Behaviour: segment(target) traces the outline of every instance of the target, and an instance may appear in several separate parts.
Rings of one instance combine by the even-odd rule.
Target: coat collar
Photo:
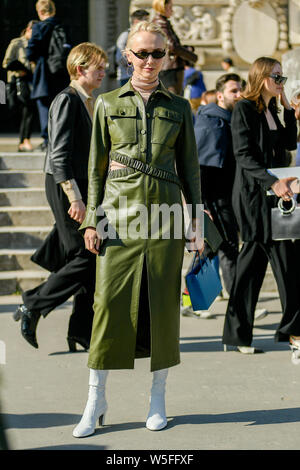
[[[129,79],[125,85],[119,89],[118,97],[123,97],[133,95],[135,94],[135,90],[133,88],[131,84],[131,80]],[[166,96],[167,98],[172,99],[172,95],[171,94],[165,87],[161,81],[159,81],[159,83],[158,87],[155,91],[154,94],[162,94]]]

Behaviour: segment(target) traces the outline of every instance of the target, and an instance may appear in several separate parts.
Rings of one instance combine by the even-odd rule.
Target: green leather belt
[[[110,159],[116,161],[125,165],[128,167],[141,172],[145,174],[177,184],[181,189],[181,183],[177,175],[166,170],[160,169],[152,166],[139,160],[129,157],[126,155],[121,154],[117,152],[110,152]]]

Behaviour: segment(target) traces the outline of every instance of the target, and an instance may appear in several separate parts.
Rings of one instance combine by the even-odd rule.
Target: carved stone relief
[[[214,0],[207,1],[200,0],[173,0],[173,14],[170,20],[175,31],[183,44],[193,45],[199,57],[198,65],[211,67],[220,63],[220,58],[229,54],[234,60],[236,64],[246,68],[252,59],[251,54],[244,54],[243,44],[248,41],[249,51],[255,39],[257,47],[255,51],[259,55],[258,38],[263,38],[260,44],[266,43],[266,47],[261,47],[262,51],[266,51],[278,57],[289,48],[288,5],[291,0]],[[140,8],[147,9],[153,16],[152,0],[131,0],[130,12]],[[261,30],[257,35],[256,24],[249,25],[250,17],[255,21],[259,20]],[[254,37],[247,37],[247,30],[254,31]],[[244,16],[240,14],[242,10],[249,12],[250,16]],[[237,29],[235,19],[239,20],[241,24]],[[292,0],[296,2],[300,2],[300,0]],[[265,15],[265,21],[261,18]]]
[[[229,5],[224,15],[222,25],[222,46],[225,51],[230,52],[234,50],[232,31],[233,18],[237,10],[243,3],[247,3],[249,7],[257,9],[264,7],[266,8],[271,7],[275,12],[279,31],[277,49],[280,51],[284,51],[288,49],[288,27],[287,12],[280,4],[278,0],[272,0],[267,2],[264,0],[230,0]],[[266,38],[269,32],[264,31]]]

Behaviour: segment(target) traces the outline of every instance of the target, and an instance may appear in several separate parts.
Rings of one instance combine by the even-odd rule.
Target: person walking
[[[210,213],[223,239],[218,254],[225,289],[229,295],[235,273],[235,266],[239,248],[238,229],[232,207],[232,189],[235,172],[235,161],[232,148],[231,121],[232,111],[240,98],[241,86],[241,78],[235,74],[224,74],[216,81],[216,93],[217,103],[211,103],[200,107],[195,119],[194,127],[201,173],[201,180],[202,196],[205,207]]]
[[[32,132],[32,127],[35,110],[35,104],[30,98],[30,93],[32,78],[32,68],[26,56],[26,48],[31,37],[32,33],[32,27],[38,21],[31,20],[18,38],[14,38],[10,43],[7,49],[3,60],[2,67],[8,71],[7,76],[14,98],[11,105],[12,109],[22,107],[21,118],[19,133],[19,140],[18,151],[21,152],[32,151],[33,147],[30,139]],[[21,88],[17,91],[17,86]]]
[[[168,39],[168,51],[159,77],[168,90],[179,95],[183,95],[184,73],[184,69],[185,63],[195,64],[197,60],[197,55],[185,47],[181,45],[180,40],[176,34],[169,20],[172,15],[173,1],[171,0],[153,0],[152,7],[155,12],[155,15],[151,21],[158,25],[165,33]]]
[[[262,351],[252,346],[254,312],[264,277],[268,261],[270,262],[277,284],[282,306],[283,316],[275,334],[275,341],[289,341],[293,352],[291,360],[296,361],[300,350],[300,311],[299,294],[293,242],[291,240],[277,241],[272,240],[271,225],[271,208],[276,206],[277,198],[267,195],[267,190],[272,189],[276,196],[288,201],[294,196],[289,185],[294,178],[277,179],[266,170],[272,167],[278,167],[286,157],[285,151],[296,149],[297,131],[295,115],[285,95],[284,84],[287,78],[282,76],[281,64],[274,58],[262,57],[254,62],[249,71],[248,81],[242,99],[234,107],[231,123],[234,153],[236,161],[236,171],[233,189],[233,206],[238,224],[243,245],[237,259],[236,274],[231,291],[225,318],[222,340],[226,350],[227,345],[237,346],[239,351],[250,354]],[[279,99],[283,108],[285,125],[281,124],[277,112],[276,99]]]
[[[234,63],[232,59],[228,57],[222,59],[221,64],[222,69],[227,73],[233,73],[237,74],[238,73],[238,69],[234,66]]]
[[[126,29],[128,30],[122,32],[119,36],[116,43],[117,48],[116,51],[117,75],[117,78],[119,82],[119,86],[123,86],[128,80],[132,74],[132,69],[128,66],[126,58],[124,56],[123,52],[125,49],[130,29]],[[140,21],[144,21],[148,20],[149,16],[149,12],[146,10],[140,9],[133,12],[130,17],[130,28]]]
[[[27,47],[27,59],[34,64],[33,83],[33,89],[30,97],[35,100],[38,108],[41,131],[42,142],[38,149],[44,151],[46,150],[48,142],[48,113],[52,101],[57,94],[67,86],[69,79],[67,70],[57,73],[51,73],[47,61],[49,54],[49,45],[54,27],[60,24],[59,20],[55,17],[56,9],[53,0],[38,0],[36,4],[36,10],[39,17],[40,21],[35,24],[32,29],[32,34]]]
[[[96,101],[89,165],[89,184],[87,213],[81,228],[84,233],[86,248],[97,256],[94,318],[88,365],[90,371],[88,400],[81,420],[72,433],[75,438],[84,437],[94,433],[98,418],[102,424],[106,411],[105,386],[109,369],[133,369],[135,358],[150,357],[150,368],[153,373],[150,407],[146,423],[148,429],[157,431],[167,426],[165,406],[165,389],[168,370],[180,362],[179,345],[180,297],[181,275],[185,240],[183,232],[181,187],[187,203],[191,205],[194,228],[197,221],[197,208],[201,201],[199,168],[190,105],[185,99],[169,92],[158,78],[166,52],[167,39],[163,31],[154,23],[140,22],[130,31],[126,49],[127,60],[133,65],[133,77],[123,87],[99,96]],[[166,223],[156,223],[159,219],[150,220],[157,205],[163,204],[168,207],[178,207],[178,218],[170,216]],[[132,232],[136,222],[135,216],[141,209],[151,223],[145,233]],[[196,238],[191,249],[203,250],[203,242]],[[105,228],[102,224],[104,215],[108,221],[107,231],[113,235],[104,238]],[[181,237],[173,235],[176,227],[181,229]],[[125,210],[123,200],[128,202]],[[143,223],[142,230],[148,225]]]
[[[201,71],[196,69],[191,63],[185,61],[184,80],[183,86],[184,90],[184,97],[189,100],[192,108],[193,113],[197,114],[196,113],[201,103],[201,98],[203,94],[206,90],[206,87],[203,79],[203,75]],[[194,46],[185,46],[190,51],[194,52]]]
[[[95,257],[85,249],[84,241],[78,229],[85,216],[87,197],[88,175],[88,160],[92,127],[93,99],[92,92],[100,86],[105,73],[107,58],[106,53],[98,46],[92,43],[81,43],[72,49],[67,60],[67,66],[71,81],[70,85],[56,96],[50,108],[49,117],[49,141],[44,170],[46,174],[46,195],[55,219],[55,230],[40,250],[39,257],[47,256],[52,263],[59,253],[58,266],[54,268],[47,281],[33,289],[26,291],[22,294],[23,304],[19,306],[14,315],[15,320],[21,319],[21,333],[25,340],[34,347],[38,348],[36,336],[37,325],[41,315],[45,318],[56,307],[74,295],[73,311],[69,321],[67,340],[71,351],[76,351],[76,342],[87,350],[89,346],[93,316],[93,305],[95,269]],[[43,264],[47,263],[47,259],[42,259]]]

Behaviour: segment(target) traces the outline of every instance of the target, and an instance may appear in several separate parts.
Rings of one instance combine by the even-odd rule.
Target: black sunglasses
[[[130,50],[138,59],[142,60],[146,60],[149,56],[150,55],[155,59],[160,59],[164,57],[166,53],[166,51],[165,50],[157,49],[151,52],[144,51],[136,52],[130,49]]]
[[[287,77],[282,76],[278,74],[270,74],[269,76],[274,80],[275,84],[282,84],[284,85],[286,83],[287,79]]]

